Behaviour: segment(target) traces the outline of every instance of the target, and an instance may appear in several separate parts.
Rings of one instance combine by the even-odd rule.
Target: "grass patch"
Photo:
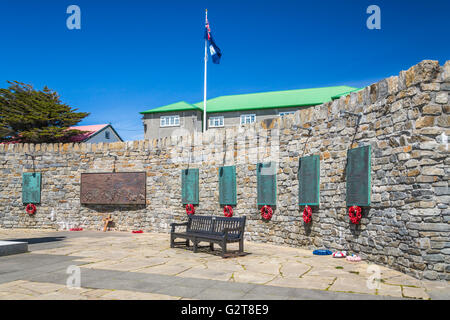
[[[339,269],[345,269],[341,266],[337,266],[334,268]]]
[[[354,274],[359,275],[359,271],[349,271],[349,272]]]

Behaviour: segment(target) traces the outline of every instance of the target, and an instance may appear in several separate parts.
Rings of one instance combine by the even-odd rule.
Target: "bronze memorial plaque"
[[[370,206],[371,201],[371,145],[360,147],[348,150],[347,153],[346,183],[347,193],[346,195],[347,199],[347,206]]]
[[[135,205],[146,204],[146,172],[121,172],[117,173],[81,173],[81,185],[80,200],[82,204],[124,204],[128,205],[133,204]]]

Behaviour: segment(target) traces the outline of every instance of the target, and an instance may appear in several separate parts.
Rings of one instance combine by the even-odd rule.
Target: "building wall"
[[[242,111],[226,112],[216,113],[207,113],[208,118],[216,116],[224,116],[224,127],[231,127],[240,125],[240,116],[246,114],[256,114],[256,121],[263,121],[269,119],[273,119],[279,116],[279,112],[284,112],[295,111],[303,109],[308,108],[309,107],[289,107],[285,108],[265,109],[254,110]],[[210,129],[219,129],[214,127]],[[209,125],[209,120],[207,124]],[[308,106],[313,107],[315,106]]]
[[[180,112],[171,112],[163,113],[145,114],[143,118],[144,130],[144,139],[157,139],[171,136],[172,134],[181,135],[188,133],[202,132],[202,112],[189,112],[184,111]],[[307,107],[289,107],[287,108],[281,108],[261,110],[238,111],[234,112],[208,113],[207,117],[209,118],[215,116],[224,116],[224,128],[240,125],[240,116],[243,114],[256,114],[256,121],[261,121],[278,117],[280,112],[296,111],[302,109],[309,108]],[[172,127],[160,127],[160,116],[169,116],[172,115],[180,115],[180,125]],[[221,129],[213,127],[210,129]],[[182,131],[179,129],[184,129],[188,131]]]
[[[208,131],[204,134],[141,141],[91,144],[20,144],[0,145],[0,228],[55,228],[63,226],[80,226],[86,229],[101,229],[104,215],[111,214],[118,230],[142,229],[147,232],[169,232],[170,223],[186,220],[186,213],[181,201],[181,170],[188,167],[200,169],[200,200],[196,215],[224,215],[219,203],[218,168],[223,165],[236,165],[237,199],[234,216],[247,216],[245,239],[295,247],[343,249],[359,254],[363,259],[385,265],[420,278],[450,280],[450,191],[449,187],[450,161],[448,146],[443,143],[442,134],[450,135],[450,60],[440,67],[438,61],[424,61],[394,77],[387,78],[358,92],[319,106],[298,111],[293,115],[243,126]],[[147,175],[146,205],[134,206],[112,205],[80,205],[80,175],[85,172],[112,172],[114,168],[118,172],[146,171]],[[371,144],[371,206],[364,208],[360,225],[350,224],[346,202],[345,168],[347,149]],[[298,207],[298,160],[302,155],[320,155],[320,205],[313,210],[312,222],[306,226],[302,219],[302,207]],[[277,204],[271,221],[262,220],[257,204],[256,163],[277,160]],[[41,201],[34,216],[27,215],[21,199],[22,172],[42,172]],[[358,127],[353,117],[340,117],[340,110],[364,113]],[[34,167],[26,153],[35,155]]]
[[[160,113],[144,114],[143,118],[144,132],[144,139],[156,139],[161,138],[168,137],[172,135],[183,135],[187,133],[200,132],[202,131],[202,113],[199,111],[182,111],[178,112],[172,112]],[[180,125],[171,127],[160,127],[160,116],[170,116],[172,115],[179,115],[180,119]]]
[[[105,143],[109,143],[121,141],[121,140],[111,128],[112,127],[106,127],[106,128],[102,130],[87,140],[86,143],[98,143],[102,142]],[[106,140],[106,132],[110,132],[109,133],[110,138]]]

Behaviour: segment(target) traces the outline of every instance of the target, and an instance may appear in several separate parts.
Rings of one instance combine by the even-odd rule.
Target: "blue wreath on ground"
[[[313,253],[315,255],[330,255],[333,253],[329,250],[323,249],[317,249],[319,250],[314,250]]]

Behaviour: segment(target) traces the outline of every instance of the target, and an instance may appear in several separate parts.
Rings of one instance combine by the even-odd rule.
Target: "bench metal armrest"
[[[175,227],[178,226],[187,226],[188,224],[188,222],[183,222],[185,223],[171,223],[171,232],[174,232],[175,231]]]

